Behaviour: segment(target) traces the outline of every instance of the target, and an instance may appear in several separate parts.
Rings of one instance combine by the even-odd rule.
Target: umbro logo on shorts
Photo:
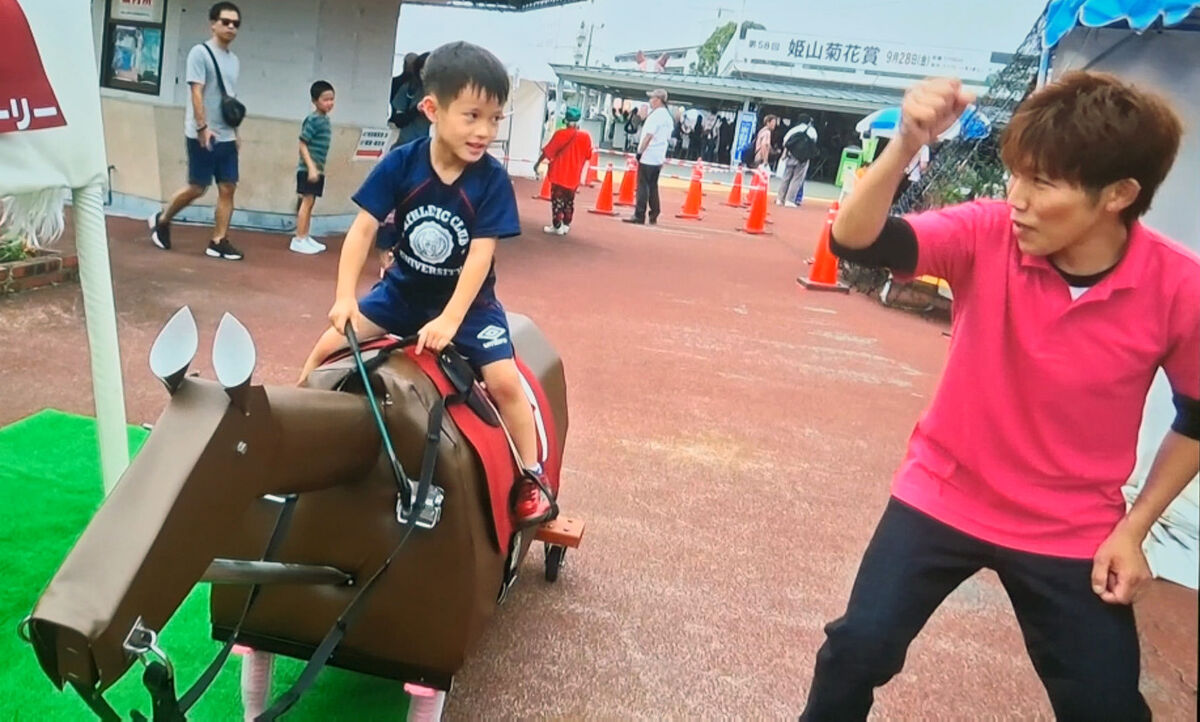
[[[505,328],[495,325],[488,325],[477,334],[477,339],[484,341],[483,348],[490,348],[508,343],[507,332]]]

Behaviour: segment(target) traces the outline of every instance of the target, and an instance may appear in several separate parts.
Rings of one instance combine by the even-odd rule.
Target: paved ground
[[[503,246],[498,258],[499,292],[507,306],[533,316],[562,350],[568,374],[572,420],[566,455],[564,508],[588,520],[588,536],[554,587],[540,581],[540,553],[530,554],[521,583],[459,678],[447,718],[786,718],[800,712],[824,624],[839,614],[913,423],[934,389],[947,349],[941,326],[880,306],[864,296],[821,295],[799,290],[794,280],[814,245],[825,206],[773,210],[775,236],[749,237],[733,231],[743,217],[710,194],[700,223],[665,218],[659,228],[633,227],[581,211],[567,239],[542,235],[549,204],[532,200],[533,183],[517,182],[526,236]],[[231,310],[253,331],[259,351],[258,379],[271,383],[289,383],[322,327],[332,291],[336,256],[309,258],[288,254],[284,237],[237,233],[248,259],[237,265],[202,257],[204,230],[179,228],[173,253],[153,249],[141,224],[115,219],[110,224],[130,422],[153,421],[167,398],[146,367],[147,350],[161,323],[181,304],[192,304],[206,350],[221,312]],[[1050,707],[1026,657],[1010,607],[993,575],[981,574],[955,592],[915,642],[906,669],[878,696],[877,719],[1049,719]],[[48,406],[91,413],[80,290],[66,286],[0,300],[0,425]],[[1161,720],[1196,719],[1197,595],[1162,582],[1138,606],[1144,645],[1144,692]],[[683,201],[683,193],[670,189],[663,196],[672,213]],[[203,351],[194,368],[212,376]],[[590,207],[594,191],[584,191],[579,207]]]

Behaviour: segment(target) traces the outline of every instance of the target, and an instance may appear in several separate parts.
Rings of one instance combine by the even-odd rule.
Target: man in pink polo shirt
[[[890,268],[898,276],[931,274],[948,280],[956,294],[950,354],[935,397],[913,432],[889,501],[861,564],[844,616],[827,626],[802,720],[865,720],[876,689],[901,670],[908,645],[948,594],[982,567],[995,570],[1011,600],[1033,662],[1059,720],[1143,720],[1151,714],[1139,690],[1139,645],[1131,603],[1151,575],[1141,547],[1152,524],[1200,469],[1200,257],[1138,222],[1173,163],[1180,142],[1181,122],[1166,102],[1105,74],[1076,72],[1037,91],[1014,114],[1003,140],[1001,155],[1011,173],[1007,201],[979,201],[900,218],[887,215],[908,159],[951,125],[973,99],[955,79],[928,80],[905,95],[900,133],[859,182],[833,226],[831,248],[843,259]],[[1159,367],[1164,369],[1174,391],[1178,416],[1162,443],[1141,495],[1127,512],[1121,490],[1134,468],[1139,427],[1148,389]]]

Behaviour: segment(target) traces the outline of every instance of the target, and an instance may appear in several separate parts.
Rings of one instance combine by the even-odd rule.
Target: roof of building
[[[666,48],[648,49],[644,50],[621,53],[614,56],[615,62],[626,62],[634,60],[640,51],[646,59],[656,59],[666,52],[669,56],[676,57],[681,57],[686,55],[689,51],[694,50],[700,47],[699,45],[689,45]]]
[[[405,5],[431,5],[518,12],[554,7],[576,3],[583,0],[404,0]]]
[[[843,85],[797,80],[769,80],[647,72],[628,70],[551,64],[551,68],[563,80],[618,95],[635,96],[658,87],[667,89],[672,101],[703,104],[714,100],[736,102],[749,101],[774,105],[840,112],[866,113],[899,103],[903,92],[898,89]]]

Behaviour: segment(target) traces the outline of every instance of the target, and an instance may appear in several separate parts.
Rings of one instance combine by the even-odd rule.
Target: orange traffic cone
[[[850,292],[848,286],[839,283],[837,279],[838,266],[837,261],[830,248],[831,229],[838,210],[838,205],[835,201],[830,208],[821,234],[809,277],[800,277],[796,280],[806,289],[811,290],[832,291],[846,293]]]
[[[742,169],[740,165],[736,169],[731,190],[724,205],[735,207],[740,207],[742,203],[742,190],[743,186],[742,173]]]
[[[691,178],[688,193],[682,208],[681,212],[676,214],[677,218],[693,219],[700,220],[702,188],[701,178],[702,172],[698,165],[694,170]]]
[[[547,174],[543,182],[539,195],[532,196],[534,199],[547,200],[551,200],[551,184],[547,171]]]
[[[740,230],[746,233],[755,235],[766,234],[765,226],[766,214],[767,194],[760,189],[752,191],[753,200],[750,211],[744,226]]]
[[[605,215],[616,215],[617,213],[613,207],[613,166],[610,162],[607,167],[607,171],[592,209],[587,210],[591,213]]]
[[[628,160],[626,170],[623,175],[617,200],[614,205],[621,206],[634,206],[636,201],[635,195],[637,182],[637,166],[636,161]]]
[[[593,152],[588,165],[584,183],[590,187],[594,186],[598,181],[598,169],[599,157],[598,150],[593,150]]]
[[[770,202],[770,173],[769,169],[764,168],[760,170],[761,174],[761,179],[760,183],[761,193],[768,198],[767,207],[767,211],[765,217],[765,223],[770,224],[774,224],[770,216],[770,208],[772,204]]]
[[[743,201],[743,207],[751,207],[760,188],[761,178],[761,174],[756,171],[752,171],[750,189]]]

